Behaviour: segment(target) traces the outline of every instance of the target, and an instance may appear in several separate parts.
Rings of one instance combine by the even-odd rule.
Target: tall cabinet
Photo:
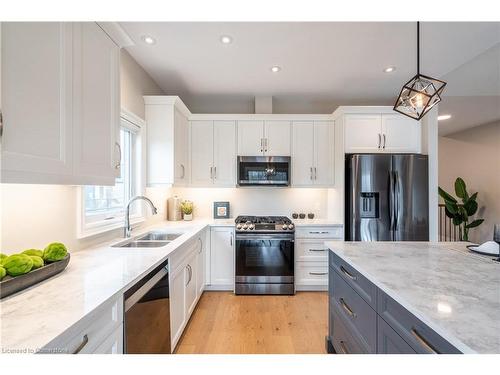
[[[83,184],[112,185],[120,167],[119,132],[120,98],[119,81],[119,59],[120,47],[94,22],[73,23],[41,22],[14,23],[2,23],[2,108],[3,122],[2,147],[2,182],[18,183]]]
[[[144,96],[147,127],[147,140],[148,146],[147,153],[148,157],[147,176],[147,183],[151,186],[158,185],[173,184],[177,186],[186,186],[189,182],[190,169],[189,168],[189,120],[188,122],[189,111],[179,98],[175,96]]]

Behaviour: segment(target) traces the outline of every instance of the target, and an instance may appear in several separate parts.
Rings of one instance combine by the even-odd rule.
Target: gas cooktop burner
[[[236,230],[242,232],[276,232],[281,231],[294,232],[294,226],[291,220],[284,216],[238,216],[235,221],[236,225]]]

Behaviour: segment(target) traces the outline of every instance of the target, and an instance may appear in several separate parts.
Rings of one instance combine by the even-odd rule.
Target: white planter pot
[[[191,221],[193,218],[193,214],[184,214],[183,219],[184,217],[184,221]]]

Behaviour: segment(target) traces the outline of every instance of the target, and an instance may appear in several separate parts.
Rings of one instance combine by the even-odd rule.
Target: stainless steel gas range
[[[236,257],[235,294],[276,294],[291,295],[295,294],[294,275],[294,235],[295,229],[291,220],[286,217],[274,216],[267,217],[251,216],[237,216],[236,221]]]

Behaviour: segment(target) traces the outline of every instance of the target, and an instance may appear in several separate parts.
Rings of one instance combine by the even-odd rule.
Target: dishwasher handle
[[[157,269],[144,278],[148,280],[130,295],[125,297],[124,308],[125,312],[129,310],[133,306],[145,295],[163,278],[169,274],[168,262],[166,265],[162,265],[160,269]]]

